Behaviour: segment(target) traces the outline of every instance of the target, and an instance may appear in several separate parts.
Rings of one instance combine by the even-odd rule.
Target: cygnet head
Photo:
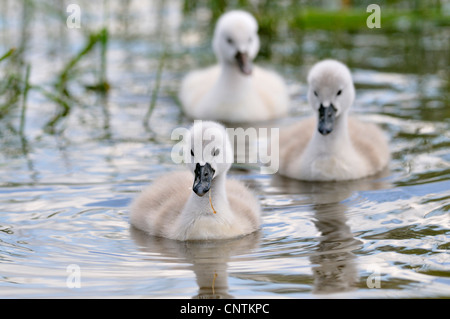
[[[323,135],[327,135],[333,131],[335,124],[339,117],[345,116],[348,110],[353,103],[355,96],[355,91],[350,70],[342,63],[335,60],[323,60],[313,66],[308,75],[308,100],[313,109],[318,115],[318,131]]]
[[[233,10],[222,15],[219,19],[216,25],[213,40],[213,49],[219,61],[223,64],[238,67],[243,74],[248,75],[252,74],[252,62],[259,50],[260,45],[259,38],[257,33],[258,29],[258,25],[256,20],[249,12],[238,10]]]
[[[203,196],[210,190],[212,181],[216,178],[227,172],[230,168],[234,157],[232,148],[226,131],[224,127],[216,122],[208,121],[195,121],[194,125],[190,129],[189,134],[186,140],[189,144],[190,150],[185,156],[185,162],[189,168],[195,175],[193,187],[193,191],[199,196]]]

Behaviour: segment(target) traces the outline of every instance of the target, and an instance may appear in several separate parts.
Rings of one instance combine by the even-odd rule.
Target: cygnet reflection
[[[389,183],[380,179],[388,174],[386,172],[373,177],[359,180],[340,182],[303,182],[277,176],[272,179],[271,185],[276,192],[288,194],[301,194],[306,197],[305,202],[311,205],[314,212],[314,224],[321,235],[316,249],[310,256],[314,281],[313,292],[317,294],[323,294],[349,291],[355,289],[359,281],[357,258],[353,252],[360,248],[361,242],[355,238],[348,224],[348,207],[345,203],[346,199],[350,198],[355,192],[380,189],[389,187]]]
[[[194,272],[198,286],[198,293],[191,298],[198,299],[227,299],[234,297],[229,294],[228,277],[228,263],[233,256],[244,255],[257,248],[260,242],[260,231],[238,238],[225,240],[205,241],[178,241],[149,235],[142,231],[133,227],[130,227],[131,236],[141,251],[162,256],[167,258],[172,262],[182,264],[188,263],[192,265],[188,268]]]

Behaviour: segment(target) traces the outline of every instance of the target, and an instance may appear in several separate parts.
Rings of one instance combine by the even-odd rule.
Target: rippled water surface
[[[128,205],[140,190],[162,174],[179,168],[170,158],[172,129],[191,124],[180,112],[176,95],[181,78],[190,69],[208,65],[214,61],[209,42],[212,28],[210,10],[202,5],[190,10],[179,1],[130,1],[105,7],[81,1],[81,29],[67,29],[65,7],[59,4],[52,8],[44,1],[27,10],[14,1],[1,1],[4,10],[0,15],[0,53],[14,47],[23,49],[23,62],[30,65],[30,88],[26,101],[24,128],[20,133],[21,108],[14,109],[0,120],[0,298],[71,297],[150,297],[154,298],[229,297],[240,298],[405,297],[450,297],[450,181],[449,26],[424,23],[409,29],[354,32],[313,29],[295,34],[282,24],[275,35],[265,36],[259,63],[277,70],[286,77],[292,97],[293,115],[276,123],[281,126],[311,115],[306,100],[306,73],[311,64],[324,57],[334,57],[347,63],[353,71],[357,94],[353,112],[367,121],[379,124],[390,138],[392,159],[387,170],[378,176],[352,182],[334,183],[305,183],[270,175],[261,175],[255,167],[235,166],[230,173],[255,191],[263,207],[262,231],[240,239],[215,242],[177,242],[148,236],[129,227]],[[98,31],[105,24],[108,28],[108,46],[103,58],[99,45],[83,57],[71,71],[68,83],[70,111],[55,123],[52,131],[44,127],[62,107],[44,92],[52,92],[61,69],[86,45],[89,31]],[[103,68],[110,87],[107,95],[88,88],[97,80]],[[153,98],[155,102],[147,127],[143,122]],[[71,288],[76,282],[73,276],[79,270],[81,288]],[[6,58],[1,64],[3,75],[8,72]]]

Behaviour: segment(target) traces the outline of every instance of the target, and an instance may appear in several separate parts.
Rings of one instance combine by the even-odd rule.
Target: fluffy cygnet
[[[308,100],[315,113],[314,117],[293,125],[280,133],[280,174],[296,179],[312,181],[335,181],[356,179],[375,174],[387,166],[390,156],[387,140],[383,133],[375,124],[365,123],[347,115],[355,97],[355,91],[350,71],[343,63],[333,60],[324,60],[313,66],[308,75]]]
[[[233,151],[227,134],[223,126],[214,122],[199,121],[194,124],[185,138],[187,142],[184,148],[184,160],[190,171],[172,172],[157,179],[135,199],[131,206],[131,214],[130,219],[132,225],[152,235],[178,240],[200,240],[232,238],[251,233],[259,229],[261,221],[260,216],[260,205],[254,195],[240,181],[227,179],[227,172],[231,166]]]
[[[191,71],[182,82],[179,95],[183,110],[186,115],[194,119],[214,120],[232,123],[263,121],[278,118],[287,114],[289,107],[289,97],[287,88],[282,78],[276,73],[256,66],[252,63],[259,50],[258,24],[254,17],[246,11],[236,10],[223,14],[217,22],[213,38],[213,48],[219,63],[206,69]]]

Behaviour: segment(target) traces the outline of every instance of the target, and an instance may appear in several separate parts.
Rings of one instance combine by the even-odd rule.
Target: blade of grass
[[[65,97],[70,97],[66,87],[69,79],[69,74],[73,69],[82,59],[85,56],[92,50],[97,43],[101,43],[102,57],[102,63],[101,78],[102,83],[96,86],[95,89],[105,92],[110,88],[106,80],[106,56],[106,49],[108,38],[108,33],[106,28],[102,28],[99,32],[90,34],[87,42],[83,48],[71,59],[69,61],[59,75],[56,86],[59,96],[53,94],[42,89],[43,94],[60,105],[61,109],[51,120],[49,120],[45,126],[45,131],[52,133],[54,133],[54,127],[59,121],[70,113],[71,109],[70,105]]]
[[[109,37],[108,31],[106,27],[101,30],[100,35],[99,42],[100,40],[101,58],[101,63],[99,85],[101,89],[102,92],[106,92],[109,91],[110,86],[107,80],[107,53]]]
[[[68,78],[69,73],[84,56],[91,51],[96,43],[102,40],[102,36],[103,38],[107,32],[104,27],[100,32],[91,34],[90,33],[89,38],[86,44],[81,51],[70,60],[60,74],[59,78],[58,87],[60,92],[64,91]]]
[[[27,100],[28,92],[30,87],[29,80],[31,66],[28,64],[26,68],[26,70],[23,88],[22,101],[22,106],[20,120],[20,125],[19,132],[23,137],[24,133],[25,124],[26,116]]]
[[[107,59],[106,57],[108,41],[109,37],[107,29],[103,28],[99,33],[98,41],[100,45],[100,67],[98,83],[91,85],[85,85],[85,88],[91,90],[103,93],[108,93],[110,86],[107,80]]]
[[[5,59],[12,55],[15,51],[16,49],[14,48],[12,48],[2,56],[0,58],[0,62]]]
[[[66,117],[70,112],[70,107],[69,103],[64,95],[57,95],[50,92],[38,86],[33,86],[32,88],[37,90],[41,92],[44,96],[50,100],[54,101],[56,103],[60,106],[60,108],[59,112],[50,119],[46,124],[44,128],[44,132],[45,131],[52,134],[56,132],[55,131],[54,127],[60,119]]]
[[[0,118],[5,116],[13,109],[17,106],[21,96],[22,96],[22,85],[23,79],[21,63],[14,62],[12,57],[8,63],[12,62],[3,78],[0,82],[0,94],[3,102],[0,106]]]
[[[165,61],[168,55],[168,51],[165,48],[159,60],[158,67],[156,75],[155,84],[152,91],[149,107],[145,115],[143,122],[144,127],[148,130],[149,130],[149,120],[151,116],[156,105],[156,101],[158,96],[159,90],[160,89],[161,77],[163,70]]]

